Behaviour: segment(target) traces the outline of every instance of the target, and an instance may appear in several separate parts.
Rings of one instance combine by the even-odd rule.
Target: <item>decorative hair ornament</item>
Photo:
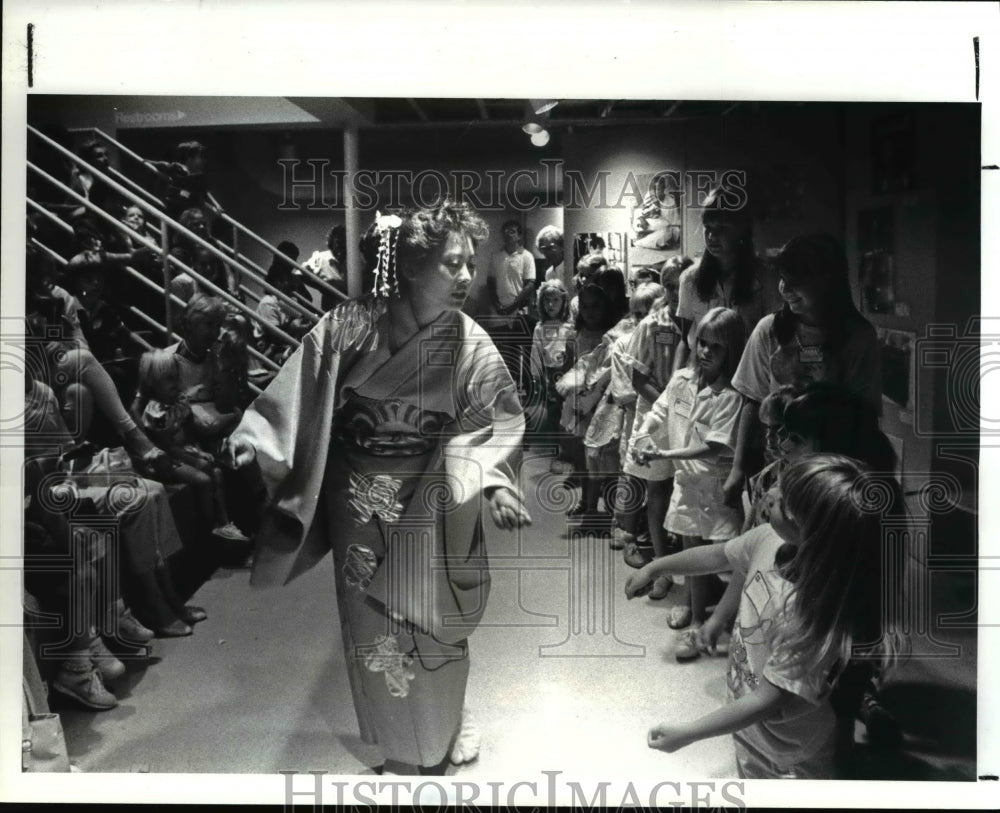
[[[398,294],[399,290],[396,269],[396,254],[398,238],[398,232],[402,224],[401,218],[397,215],[387,214],[386,216],[376,211],[376,224],[379,234],[378,258],[375,273],[374,295],[379,299],[387,298],[390,292]]]

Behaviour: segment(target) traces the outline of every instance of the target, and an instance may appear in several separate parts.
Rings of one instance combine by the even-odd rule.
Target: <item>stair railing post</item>
[[[163,275],[164,301],[165,311],[164,315],[165,335],[165,341],[167,345],[172,344],[171,340],[173,328],[171,293],[171,274],[169,256],[170,245],[168,224],[163,220],[161,235],[161,251]]]

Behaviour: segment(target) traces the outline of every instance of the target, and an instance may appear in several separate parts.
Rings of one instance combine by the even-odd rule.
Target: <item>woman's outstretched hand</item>
[[[490,513],[495,524],[499,528],[505,530],[513,530],[522,526],[531,524],[531,518],[519,499],[510,489],[500,487],[495,489],[488,499]]]
[[[252,463],[256,457],[256,448],[246,440],[235,440],[230,437],[225,440],[219,458],[220,463],[232,469],[239,469]]]

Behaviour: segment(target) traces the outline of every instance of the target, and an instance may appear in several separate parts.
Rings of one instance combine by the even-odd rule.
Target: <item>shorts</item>
[[[828,741],[819,751],[794,763],[780,764],[771,756],[763,752],[749,739],[737,732],[733,735],[738,776],[744,779],[830,779],[837,778],[835,763],[835,753],[832,740]]]
[[[726,506],[723,501],[722,480],[717,474],[696,474],[686,471],[677,471],[674,480],[674,486],[664,526],[668,532],[686,536],[699,537],[705,540],[726,541],[739,535],[742,525],[742,510]]]

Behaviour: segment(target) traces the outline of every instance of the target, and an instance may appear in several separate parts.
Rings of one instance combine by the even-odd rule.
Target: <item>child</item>
[[[869,401],[874,409],[881,411],[881,381],[876,333],[874,328],[859,312],[852,299],[846,255],[840,241],[831,236],[820,234],[794,238],[783,247],[773,263],[780,277],[779,290],[784,302],[779,310],[762,318],[749,336],[745,353],[733,377],[733,386],[745,398],[732,469],[725,485],[726,500],[735,504],[748,476],[758,468],[753,462],[758,406],[765,396],[782,385],[804,386],[811,381],[830,381],[846,386]]]
[[[163,478],[164,482],[186,483],[194,487],[206,516],[214,518],[213,535],[227,540],[245,542],[249,540],[228,518],[222,490],[221,470],[214,466],[214,458],[189,441],[189,432],[193,424],[191,407],[180,394],[180,368],[176,355],[163,350],[155,350],[144,354],[140,360],[139,385],[141,395],[148,399],[142,414],[142,426],[159,441],[175,463],[174,470]]]
[[[636,398],[627,349],[638,324],[647,316],[651,307],[665,293],[659,285],[646,284],[638,288],[630,300],[630,316],[606,334],[605,340],[610,343],[608,358],[611,374],[603,399],[596,409],[584,442],[594,471],[617,478],[621,471],[621,456],[628,442],[634,416]],[[627,534],[635,539],[635,524],[632,520],[641,505],[641,492],[630,479],[618,479],[615,495],[616,515],[617,529],[610,542],[612,549],[622,549]],[[621,509],[616,505],[621,497]]]
[[[595,274],[607,267],[607,260],[603,255],[593,254],[587,254],[580,259],[576,266],[576,275],[574,279],[575,287],[575,293],[570,302],[570,317],[572,321],[576,322],[579,312],[579,304],[580,294]]]
[[[623,473],[642,482],[646,496],[646,520],[649,544],[640,545],[638,541],[626,541],[624,559],[631,567],[643,567],[654,555],[661,556],[668,554],[669,542],[664,524],[673,484],[673,463],[669,460],[650,461],[646,466],[639,466],[632,457],[647,414],[668,383],[676,365],[677,350],[682,340],[680,328],[675,319],[680,273],[694,262],[689,257],[674,257],[664,265],[662,277],[665,296],[655,303],[648,317],[641,321],[633,336],[627,351],[632,372],[632,384],[637,396],[633,424],[622,466]],[[665,598],[671,582],[664,577],[648,596],[654,599]]]
[[[531,354],[531,371],[544,408],[544,416],[540,429],[546,434],[558,431],[562,400],[555,388],[555,380],[574,365],[575,357],[576,330],[569,322],[568,294],[560,280],[549,280],[542,283],[537,296],[537,308],[541,319],[534,329]],[[566,455],[562,454],[551,464],[552,473],[566,474],[573,470]]]
[[[768,524],[720,546],[701,547],[657,560],[630,577],[625,594],[632,599],[660,573],[703,574],[733,568],[746,574],[730,656],[728,684],[731,704],[690,723],[657,725],[649,731],[648,746],[671,752],[702,739],[726,733],[734,734],[738,770],[741,778],[833,778],[837,728],[834,711],[827,699],[839,670],[859,646],[888,665],[898,651],[893,632],[895,617],[878,609],[882,572],[880,516],[858,498],[869,492],[871,474],[857,461],[838,455],[815,455],[791,466],[781,475],[779,500]]]
[[[631,312],[606,333],[602,341],[605,347],[602,376],[607,382],[603,387],[603,394],[595,409],[584,439],[587,467],[593,485],[587,495],[591,506],[584,513],[595,513],[599,495],[604,492],[606,511],[614,504],[606,487],[616,482],[620,469],[620,445],[626,405],[634,402],[634,392],[631,388],[630,376],[623,357],[626,346],[639,321],[647,314],[656,293],[650,290],[643,296],[632,297]],[[619,272],[614,271],[621,283],[620,291],[624,293],[624,281]],[[604,288],[613,300],[616,292],[614,288]],[[618,544],[616,535],[612,535],[611,546]]]
[[[590,421],[610,376],[610,371],[604,364],[608,348],[603,339],[606,331],[614,327],[618,320],[611,300],[601,287],[588,284],[579,293],[580,308],[576,323],[577,344],[575,365],[556,382],[556,390],[564,400],[561,421],[563,428],[574,437],[569,444],[575,471],[582,474],[586,468],[583,443]],[[584,477],[582,498],[579,504],[570,511],[571,515],[584,513],[588,508],[595,509],[598,497],[595,486]]]
[[[654,458],[675,460],[675,481],[666,520],[666,530],[681,536],[684,549],[695,547],[711,541],[726,541],[739,533],[742,522],[741,512],[723,504],[722,483],[728,468],[720,459],[735,446],[735,433],[740,411],[740,398],[729,381],[742,352],[745,336],[742,320],[737,312],[722,307],[710,310],[697,325],[691,366],[676,371],[662,395],[657,399],[643,426],[643,434],[651,435],[666,423],[666,448],[659,447],[649,438],[635,449],[635,461],[641,465]],[[689,628],[682,634],[674,653],[678,661],[698,658],[697,629],[705,619],[709,579],[697,576],[691,579],[687,606],[673,607],[668,624],[673,629]]]

